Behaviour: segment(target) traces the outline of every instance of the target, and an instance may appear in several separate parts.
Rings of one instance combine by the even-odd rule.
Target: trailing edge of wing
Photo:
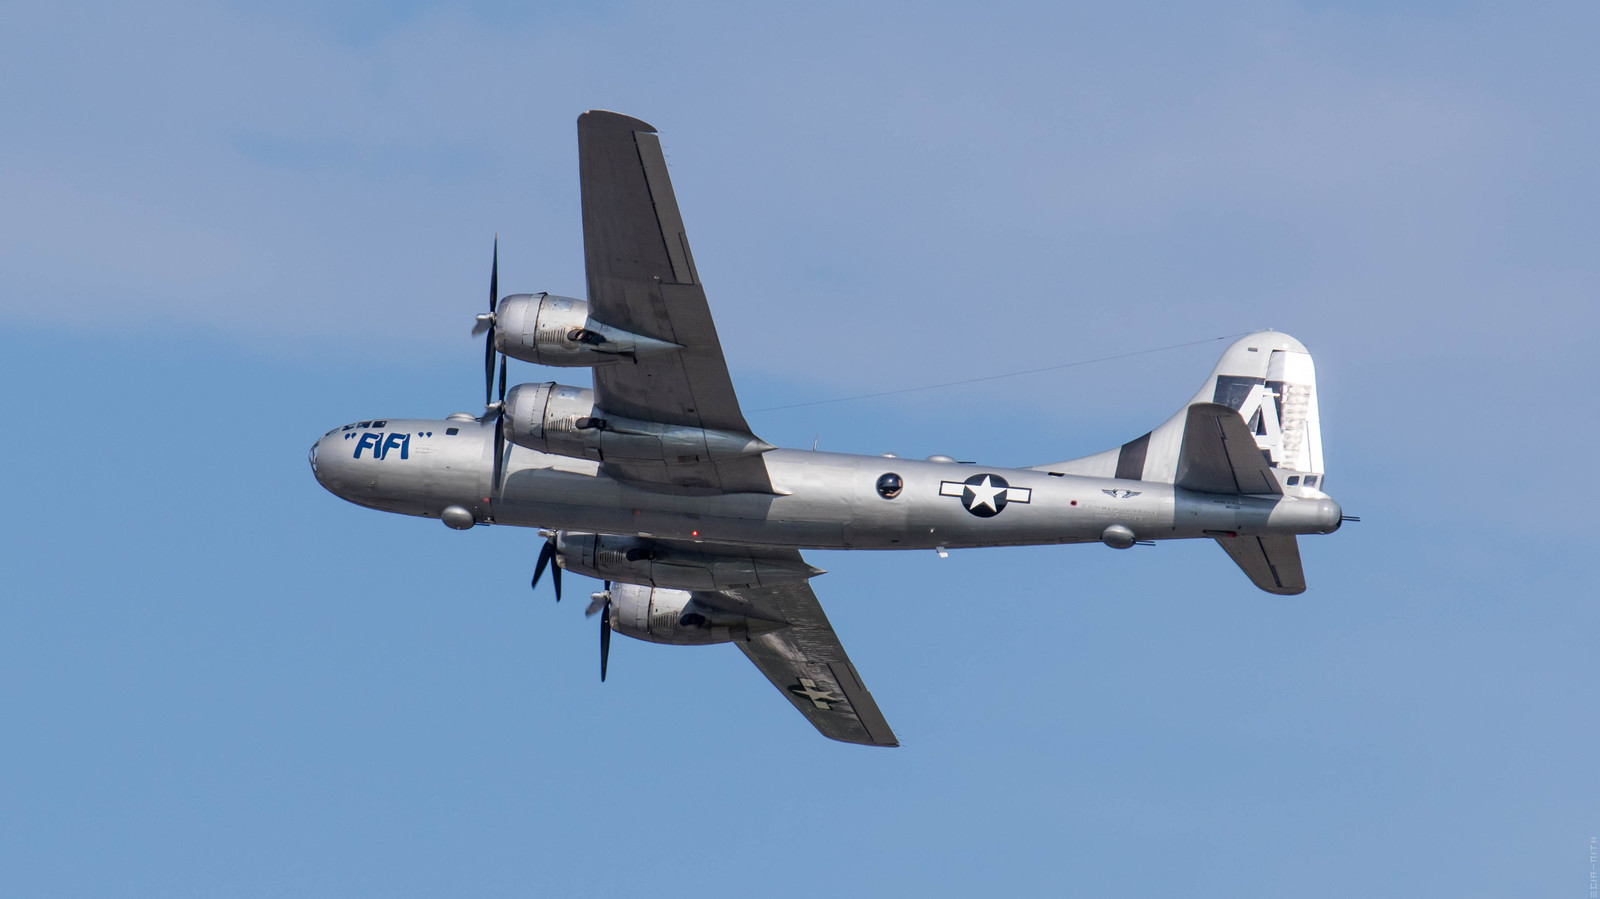
[[[843,742],[891,747],[900,744],[851,662],[808,583],[801,582],[769,587],[724,591],[736,599],[778,613],[789,626],[735,643],[766,677],[824,736]]]
[[[627,363],[594,368],[596,404],[606,412],[626,418],[751,435],[735,393],[705,295],[697,273],[659,140],[650,124],[616,113],[590,110],[578,118],[580,177],[589,310],[597,322],[681,346],[678,351],[634,359]],[[623,465],[610,473],[633,484],[667,491],[704,493],[773,492],[764,461],[758,456],[686,466]]]

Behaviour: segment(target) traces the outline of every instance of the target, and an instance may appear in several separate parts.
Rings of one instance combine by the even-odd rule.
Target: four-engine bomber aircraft
[[[1166,423],[1117,448],[1086,458],[1020,469],[975,465],[937,456],[925,461],[775,448],[754,435],[739,408],[654,128],[621,114],[591,110],[577,120],[588,301],[539,293],[497,297],[497,250],[489,313],[477,317],[486,335],[486,411],[446,418],[365,420],[328,431],[310,450],[318,483],[349,502],[384,511],[439,519],[454,529],[493,524],[546,528],[533,585],[549,564],[558,600],[561,569],[608,581],[589,607],[601,617],[601,679],[612,632],[668,645],[733,642],[824,736],[847,742],[894,747],[898,741],[847,655],[807,581],[822,572],[803,561],[802,549],[927,549],[1100,542],[1118,549],[1161,539],[1214,538],[1258,588],[1293,595],[1306,587],[1295,535],[1330,533],[1341,526],[1341,509],[1325,492],[1313,362],[1301,342],[1268,330],[1235,341],[1190,403]],[[593,388],[527,382],[506,390],[506,356],[544,365],[592,368]],[[498,400],[493,392],[495,356],[499,355]]]

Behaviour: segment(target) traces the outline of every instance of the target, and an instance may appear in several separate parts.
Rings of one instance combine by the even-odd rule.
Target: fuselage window
[[[446,430],[447,436],[453,436],[459,434],[459,428],[455,427],[451,427]]]
[[[892,499],[898,496],[903,490],[903,481],[899,475],[894,473],[885,473],[876,480],[876,489],[878,494],[885,499]]]

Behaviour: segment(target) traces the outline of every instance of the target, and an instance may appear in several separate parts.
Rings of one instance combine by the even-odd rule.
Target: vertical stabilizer
[[[1211,374],[1186,407],[1157,428],[1114,449],[1080,459],[1035,467],[1070,474],[1175,483],[1178,479],[1186,426],[1190,418],[1189,407],[1200,403],[1226,406],[1236,412],[1285,493],[1293,495],[1322,491],[1324,474],[1314,366],[1311,355],[1298,340],[1282,332],[1260,331],[1239,339],[1226,350]]]

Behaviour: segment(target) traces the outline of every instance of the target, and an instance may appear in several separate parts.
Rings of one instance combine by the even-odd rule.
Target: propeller
[[[493,414],[495,419],[495,427],[493,439],[493,460],[491,488],[498,492],[501,479],[505,445],[504,432],[504,401],[506,389],[506,363],[503,356],[500,363],[499,388],[498,402],[486,407],[485,415]]]
[[[472,334],[485,333],[485,412],[480,420],[485,421],[492,415],[495,420],[491,489],[498,490],[501,476],[504,453],[504,429],[503,414],[507,383],[506,358],[501,354],[499,362],[498,396],[495,392],[495,327],[498,296],[498,235],[494,240],[491,274],[490,295],[490,312],[478,315]]]
[[[605,601],[605,614],[600,623],[601,663],[601,680],[603,684],[606,678],[611,632],[609,621],[609,612],[610,600]]]
[[[552,531],[541,549],[531,583],[531,588],[536,589],[537,585],[547,566],[551,569],[552,582],[557,603],[561,597],[561,568],[559,564],[550,564],[555,560],[556,550],[556,535]]]
[[[494,241],[493,259],[491,273],[490,298],[490,308],[488,313],[478,315],[472,331],[473,335],[485,334],[485,406],[492,402],[492,389],[494,384],[496,313],[498,298],[498,238],[496,234]]]
[[[609,621],[609,610],[611,603],[611,582],[607,580],[603,591],[592,594],[590,603],[585,612],[586,617],[593,616],[597,611],[602,613],[600,624],[601,668],[601,679],[603,683],[606,678],[611,632]]]

